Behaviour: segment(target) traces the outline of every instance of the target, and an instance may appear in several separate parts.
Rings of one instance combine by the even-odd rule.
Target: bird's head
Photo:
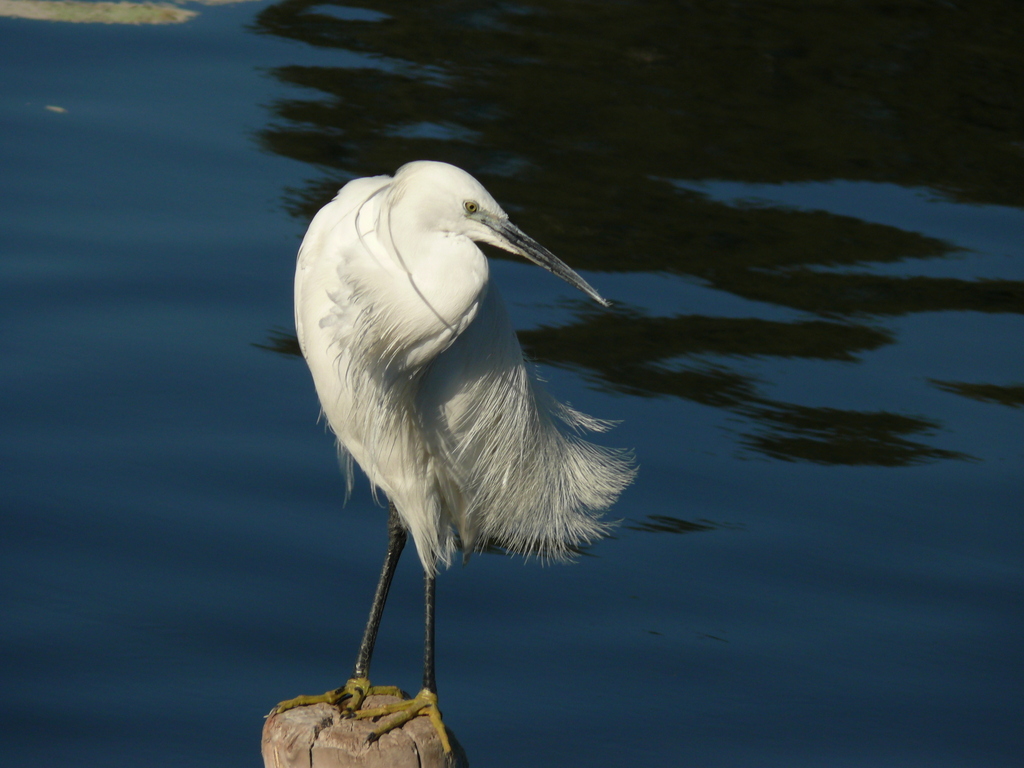
[[[431,161],[416,161],[403,166],[395,173],[390,202],[396,208],[401,207],[403,217],[421,231],[439,231],[489,244],[525,258],[546,269],[585,293],[605,308],[611,304],[572,269],[552,253],[511,223],[508,216],[483,186],[473,176],[450,164]]]

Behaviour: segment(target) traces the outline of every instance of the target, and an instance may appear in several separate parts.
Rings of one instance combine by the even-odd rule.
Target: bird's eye
[[[466,200],[464,203],[464,209],[468,214],[472,214],[476,213],[479,209],[478,203],[472,200]]]

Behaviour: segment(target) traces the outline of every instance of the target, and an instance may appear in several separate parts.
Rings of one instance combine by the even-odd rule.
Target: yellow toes
[[[424,688],[413,699],[406,698],[406,694],[395,686],[372,686],[367,678],[351,678],[343,687],[317,695],[303,695],[281,702],[271,711],[270,716],[298,707],[322,703],[339,706],[344,717],[371,719],[391,715],[397,715],[375,729],[369,736],[369,742],[377,741],[383,735],[404,725],[418,716],[427,716],[440,738],[445,754],[451,755],[451,746],[438,704],[437,694]],[[404,699],[396,703],[362,710],[362,705],[368,695],[387,695]]]
[[[334,705],[339,705],[343,703],[342,710],[347,716],[351,716],[362,704],[366,696],[379,690],[372,687],[369,680],[365,678],[353,678],[348,680],[343,687],[317,695],[303,695],[281,702],[271,711],[271,715],[280,713],[297,707],[323,703]]]
[[[427,716],[438,734],[445,753],[450,755],[452,750],[437,702],[437,695],[431,691],[424,689],[414,698],[375,708],[360,710],[353,716],[360,719],[381,717],[398,713],[398,716],[390,719],[372,732],[368,738],[372,742],[377,740],[384,734],[401,727],[418,716]]]

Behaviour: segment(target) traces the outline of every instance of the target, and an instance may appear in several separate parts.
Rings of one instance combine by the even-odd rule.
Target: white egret
[[[352,678],[341,688],[319,696],[302,696],[279,704],[275,712],[315,702],[341,703],[350,717],[376,717],[386,711],[359,708],[370,691],[369,666],[382,610],[407,533],[411,534],[425,572],[426,629],[423,690],[414,698],[386,710],[406,712],[372,738],[421,714],[429,716],[449,750],[437,703],[433,652],[435,572],[439,563],[449,564],[458,537],[465,554],[491,543],[515,552],[563,559],[576,546],[601,536],[606,527],[597,517],[634,477],[630,455],[587,443],[579,434],[609,427],[550,398],[528,367],[501,298],[489,279],[488,261],[475,243],[487,243],[534,261],[607,307],[608,303],[572,269],[516,227],[483,186],[469,174],[446,163],[419,161],[402,166],[395,175],[353,179],[315,216],[299,249],[295,282],[295,321],[299,344],[310,369],[326,420],[334,433],[351,491],[354,460],[389,501],[389,546]]]

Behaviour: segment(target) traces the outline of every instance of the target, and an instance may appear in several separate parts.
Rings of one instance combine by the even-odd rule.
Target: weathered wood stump
[[[262,738],[262,751],[265,768],[468,768],[468,758],[450,729],[448,735],[452,748],[452,762],[447,764],[440,738],[427,717],[418,717],[403,726],[385,734],[377,742],[367,743],[368,735],[386,719],[344,719],[337,707],[322,703],[293,709],[268,717],[265,721]],[[364,708],[368,709],[400,701],[394,696],[371,695],[364,701]]]

